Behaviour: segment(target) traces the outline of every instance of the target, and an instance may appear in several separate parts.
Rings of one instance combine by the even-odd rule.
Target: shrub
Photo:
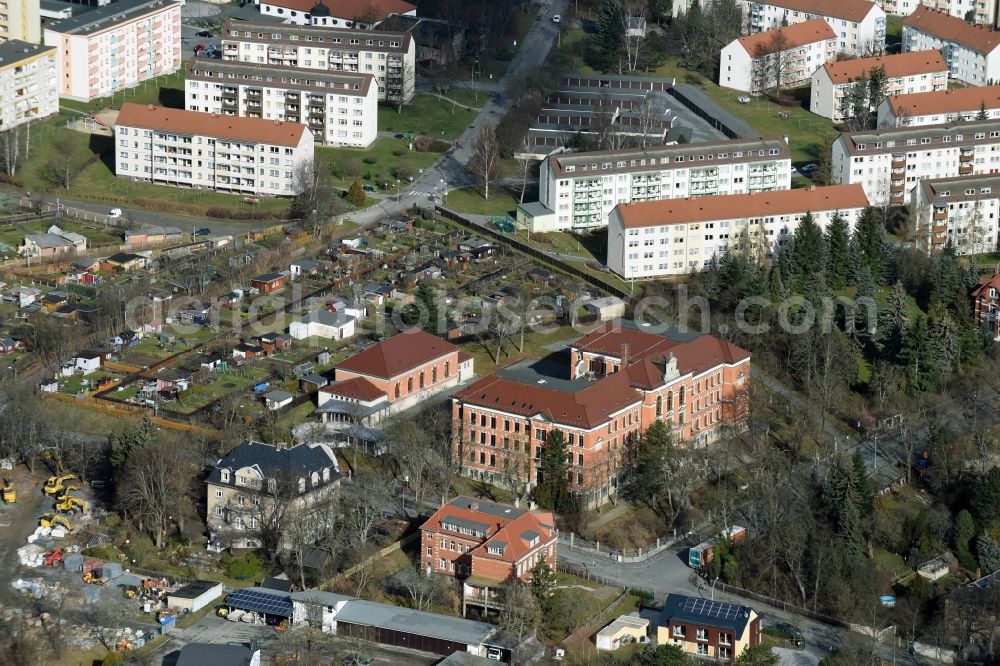
[[[364,191],[359,181],[355,180],[352,183],[348,191],[346,198],[349,203],[356,207],[360,207],[364,205],[367,199]]]
[[[363,158],[363,162],[367,164],[372,165],[376,164],[378,161],[377,157],[373,155],[367,155]]]
[[[258,558],[252,553],[247,553],[244,556],[232,559],[225,564],[226,572],[228,576],[237,580],[255,580],[262,570],[262,565]]]
[[[434,140],[429,148],[430,152],[440,153],[444,153],[448,151],[450,147],[449,143],[439,140]]]
[[[113,549],[103,546],[96,546],[94,547],[84,548],[81,552],[83,555],[107,561],[118,561],[118,554]]]
[[[410,167],[404,164],[400,164],[393,167],[391,171],[393,177],[402,181],[405,181],[413,177],[413,173]]]
[[[402,157],[406,155],[407,151],[406,149],[402,148],[397,148],[392,151],[393,155],[397,157]]]

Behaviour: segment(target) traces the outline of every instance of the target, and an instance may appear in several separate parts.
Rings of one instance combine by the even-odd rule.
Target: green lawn
[[[479,109],[489,100],[489,93],[483,91],[478,88],[474,89],[468,87],[468,81],[463,84],[460,83],[441,94],[446,97],[460,104]]]
[[[389,137],[385,137],[377,140],[366,149],[336,148],[316,147],[316,157],[323,157],[328,163],[331,169],[335,185],[347,189],[354,180],[378,186],[381,192],[395,195],[397,178],[401,180],[400,187],[402,192],[407,191],[410,176],[418,178],[420,169],[430,168],[440,158],[441,153],[410,150],[406,141]],[[391,187],[382,188],[387,182]]]
[[[533,332],[527,329],[524,337],[524,351],[519,353],[516,346],[520,336],[514,336],[513,345],[504,347],[505,354],[500,360],[500,366],[505,366],[518,359],[527,357],[536,358],[544,357],[552,353],[547,347],[554,344],[567,341],[580,335],[571,327],[567,326],[561,326],[549,332]],[[477,375],[484,376],[492,373],[498,367],[490,352],[496,350],[491,339],[487,350],[480,341],[466,343],[461,346],[463,350],[474,357],[474,370]]]
[[[100,98],[88,102],[60,99],[60,108],[85,113],[91,113],[111,108],[120,108],[123,103],[128,102],[143,104],[152,104],[175,108],[184,108],[185,70],[182,68],[171,74],[162,76],[135,87],[123,90],[113,96]]]
[[[196,384],[182,395],[176,403],[167,403],[162,407],[167,410],[185,414],[191,413],[229,394],[244,391],[251,387],[268,376],[267,371],[262,368],[252,366],[224,373],[213,373],[211,381],[206,384]]]
[[[409,133],[426,136],[452,142],[471,122],[477,112],[456,107],[428,94],[416,95],[411,104],[405,105],[400,112],[388,106],[380,106],[378,112],[378,131]],[[463,96],[463,91],[454,90],[449,93],[453,96]],[[484,95],[480,93],[479,98],[482,102]]]
[[[607,251],[607,231],[605,229],[582,235],[560,232],[553,232],[542,234],[532,234],[532,242],[542,249],[567,255],[575,255],[586,260],[591,259],[605,263]]]
[[[500,215],[509,214],[514,218],[519,201],[504,188],[499,186],[492,186],[490,190],[490,199],[484,199],[481,188],[466,187],[448,192],[446,206],[456,212],[485,215]]]

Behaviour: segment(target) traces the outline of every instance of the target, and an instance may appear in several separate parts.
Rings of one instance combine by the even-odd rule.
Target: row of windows
[[[377,45],[381,47],[387,45],[395,48],[400,46],[400,42],[395,40],[391,40],[387,42],[384,40],[377,40]],[[301,40],[309,42],[314,41],[321,43],[325,42],[325,36],[316,36],[315,40],[312,35],[304,35]],[[284,38],[282,33],[270,33],[269,37],[270,41],[280,41]],[[289,41],[299,41],[300,35],[293,33],[286,35]],[[330,37],[330,43],[338,44],[342,43],[342,38],[338,37]],[[351,37],[348,41],[349,44],[356,45],[360,44],[359,38]],[[269,39],[267,34],[259,32],[255,35],[257,39]],[[237,30],[231,30],[229,34],[231,37],[238,38],[241,32]],[[365,44],[369,46],[376,46],[376,40],[370,39],[366,39]],[[247,38],[252,38],[255,34],[248,31],[244,31],[243,36]]]
[[[607,170],[613,168],[626,168],[626,161],[619,161],[615,163],[610,162],[596,163],[591,163],[589,167],[590,171],[599,170]],[[706,155],[690,156],[690,161],[700,161],[718,159],[729,159],[729,153],[721,153],[714,155]],[[657,158],[648,158],[650,159],[630,160],[627,165],[632,167],[652,166],[657,165]],[[776,156],[780,154],[780,149],[773,148],[771,149],[760,149],[756,151],[757,156]],[[734,159],[744,158],[744,151],[735,151],[731,154]],[[568,173],[576,172],[576,165],[566,165],[563,170]],[[685,161],[685,156],[679,155],[672,158],[673,163],[681,163]],[[658,159],[660,165],[671,163],[671,157],[662,157]],[[587,171],[588,165],[584,164],[579,166],[581,171]],[[746,151],[746,157],[752,157],[755,151]]]

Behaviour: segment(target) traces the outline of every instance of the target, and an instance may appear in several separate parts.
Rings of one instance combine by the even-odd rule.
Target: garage
[[[223,595],[223,584],[213,581],[197,580],[168,595],[167,600],[168,607],[191,613],[196,612],[211,604]]]
[[[270,592],[262,588],[248,588],[228,594],[222,604],[228,609],[227,618],[232,621],[239,621],[254,624],[264,624],[277,627],[285,627],[293,614],[293,607],[290,595],[276,591]]]

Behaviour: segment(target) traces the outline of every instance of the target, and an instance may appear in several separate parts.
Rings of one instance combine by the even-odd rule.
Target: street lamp
[[[447,205],[447,201],[446,196],[447,196],[446,183],[444,178],[439,179],[440,187],[442,198],[444,205]]]
[[[396,182],[397,192],[396,200],[397,206],[397,214],[400,210],[400,180],[396,178],[395,184]]]

